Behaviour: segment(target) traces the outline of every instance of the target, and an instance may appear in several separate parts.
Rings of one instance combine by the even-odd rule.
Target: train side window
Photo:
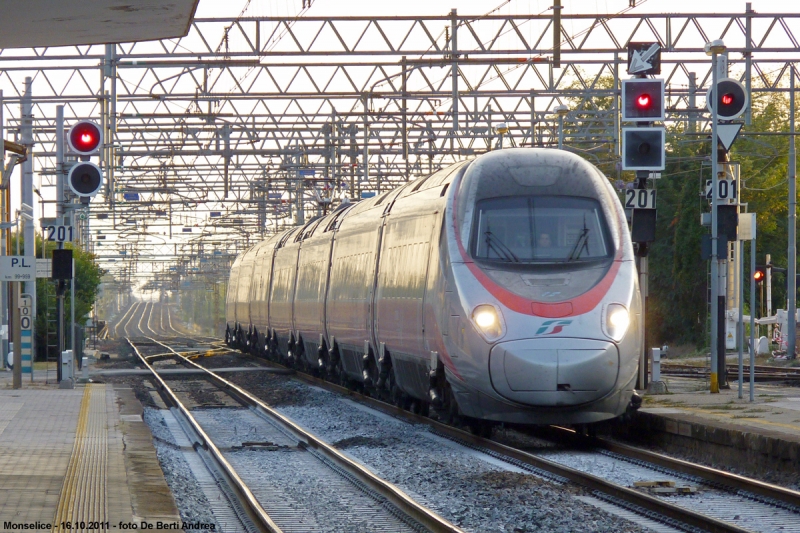
[[[276,248],[280,248],[284,247],[291,237],[296,234],[299,228],[291,230],[289,230],[287,232],[280,240]]]
[[[403,191],[411,184],[405,184],[394,191],[394,193],[391,199],[387,204],[382,215],[386,216],[391,210],[395,202],[403,193]]]
[[[392,191],[393,190],[389,190],[381,195],[375,203],[374,205],[376,206],[381,204],[383,201],[383,200],[387,198]]]
[[[340,225],[343,219],[345,214],[351,210],[356,204],[351,204],[341,208],[336,212],[334,217],[328,224],[324,231],[327,232],[336,230]]]
[[[314,232],[321,222],[324,217],[318,216],[312,219],[303,229],[297,237],[296,236],[295,242],[299,242],[307,239],[312,236]]]

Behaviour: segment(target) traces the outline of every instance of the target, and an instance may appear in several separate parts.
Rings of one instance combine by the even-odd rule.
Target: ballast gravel
[[[153,436],[153,443],[165,478],[171,490],[182,521],[187,522],[200,522],[209,525],[213,524],[216,531],[221,531],[220,525],[211,511],[209,503],[192,472],[190,466],[184,458],[183,453],[178,447],[159,410],[151,408],[144,408],[143,419],[148,425]]]
[[[641,532],[647,529],[576,500],[573,496],[581,491],[573,486],[561,486],[510,466],[506,466],[432,435],[427,426],[411,424],[360,406],[335,394],[282,377],[261,375],[257,377],[241,374],[229,376],[231,380],[263,398],[280,412],[340,449],[448,520],[468,531],[480,532],[517,533],[540,531],[562,533],[578,531],[617,532]]]

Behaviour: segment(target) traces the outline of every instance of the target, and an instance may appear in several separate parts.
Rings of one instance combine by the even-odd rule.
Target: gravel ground
[[[249,390],[283,413],[370,467],[376,473],[392,482],[454,523],[469,531],[483,532],[574,531],[646,531],[637,525],[575,500],[572,494],[582,494],[579,488],[558,486],[535,476],[483,460],[460,448],[444,444],[422,427],[354,407],[352,402],[335,395],[280,376],[259,373],[228,375],[229,379]],[[189,466],[159,428],[169,433],[159,415],[148,414],[148,408],[144,417],[153,430],[158,456],[183,518],[199,520],[207,510],[205,497],[187,473]],[[230,366],[256,366],[261,364],[260,360],[236,354],[199,358],[198,362],[210,368]],[[140,377],[115,377],[105,381],[122,382],[134,388],[140,400],[147,406],[153,405],[148,392],[150,385]],[[133,367],[133,359],[118,359],[96,366],[101,369]]]
[[[167,427],[159,409],[145,408],[143,418],[150,428],[154,438],[153,443],[166,480],[171,490],[182,520],[186,522],[199,522],[209,524],[215,524],[215,530],[220,531],[220,526],[210,509],[210,505],[206,497],[203,493],[181,451],[177,446],[171,432]]]
[[[482,459],[463,448],[444,443],[428,431],[427,426],[417,426],[357,407],[337,395],[277,376],[262,375],[256,376],[242,375],[231,376],[232,380],[254,392],[276,409],[366,465],[377,474],[393,483],[449,520],[468,531],[515,533],[538,531],[559,532],[577,531],[640,532],[646,529],[573,499],[573,494],[581,493],[580,488],[558,486],[532,475]],[[214,358],[218,365],[223,359]]]

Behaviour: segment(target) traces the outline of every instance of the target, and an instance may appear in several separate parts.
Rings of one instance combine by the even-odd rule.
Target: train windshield
[[[474,227],[471,250],[475,259],[497,262],[518,263],[561,263],[594,261],[609,258],[614,250],[599,201],[589,198],[558,196],[517,196],[483,199],[476,202]]]

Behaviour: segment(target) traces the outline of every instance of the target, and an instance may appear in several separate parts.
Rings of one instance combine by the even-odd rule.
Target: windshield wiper
[[[487,248],[494,250],[496,254],[506,261],[515,262],[519,262],[519,258],[499,239],[493,235],[490,231],[485,231]]]
[[[588,241],[589,229],[584,226],[567,260],[569,262],[575,260],[577,260],[584,249],[588,249]]]

